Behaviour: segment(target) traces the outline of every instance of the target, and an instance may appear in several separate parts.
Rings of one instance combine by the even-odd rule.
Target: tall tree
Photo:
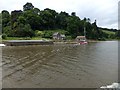
[[[67,19],[70,15],[68,13],[64,12],[60,12],[56,17],[56,20],[57,28],[66,30],[67,28]]]
[[[8,11],[7,10],[3,10],[2,13],[2,27],[6,27],[6,26],[10,25],[10,15]]]
[[[40,15],[42,19],[43,23],[42,26],[43,24],[44,29],[55,29],[56,27],[56,20],[57,12],[54,10],[48,8],[44,9],[43,11],[41,11]]]
[[[77,35],[80,35],[79,28],[80,30],[80,18],[76,16],[69,16],[67,19],[67,24],[68,22],[67,27],[67,29],[74,39]]]
[[[14,28],[14,23],[17,22],[17,21],[19,17],[20,16],[24,13],[20,10],[15,10],[11,12],[11,26],[13,30]]]
[[[33,11],[36,15],[40,15],[40,9],[36,8],[34,8]]]
[[[24,18],[26,19],[26,23],[29,24],[30,24],[31,28],[34,30],[40,30],[41,23],[42,21],[40,15],[39,15],[37,10],[37,13],[35,9],[35,12],[33,8],[32,10],[28,10],[23,13]]]
[[[93,24],[92,22],[93,31],[92,29],[93,36],[91,37],[94,39],[101,39],[102,37],[102,31],[98,30],[100,29],[98,28],[96,23],[97,23],[96,19]]]
[[[33,9],[34,7],[32,4],[32,3],[27,2],[23,7],[23,11],[25,11]]]
[[[76,14],[77,13],[73,12],[72,11],[71,16],[76,16]]]
[[[120,30],[118,30],[115,34],[118,39],[120,39]]]
[[[2,14],[0,12],[0,36],[2,33]],[[0,39],[1,39],[1,38],[0,37]]]

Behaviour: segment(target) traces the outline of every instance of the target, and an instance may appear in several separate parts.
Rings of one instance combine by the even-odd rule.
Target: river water
[[[102,86],[111,84],[118,81],[118,42],[116,41],[106,41],[104,42],[90,43],[86,45],[61,44],[57,45],[50,45],[38,46],[40,45],[34,46],[8,46],[2,47],[2,67],[3,73],[2,71],[3,77],[3,85],[2,83],[3,88],[98,88]]]

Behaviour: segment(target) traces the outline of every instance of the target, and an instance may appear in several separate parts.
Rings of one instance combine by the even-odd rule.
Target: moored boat
[[[88,43],[85,36],[77,36],[77,38],[76,38],[79,45],[82,44],[88,44]]]
[[[86,37],[86,29],[84,24],[84,36],[77,36],[77,38],[76,38],[79,45],[82,44],[88,44]]]

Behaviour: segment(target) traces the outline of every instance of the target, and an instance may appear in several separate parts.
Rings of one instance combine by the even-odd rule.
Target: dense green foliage
[[[84,35],[84,31],[86,31],[86,37],[89,39],[98,39],[111,38],[115,38],[115,35],[118,36],[119,36],[119,33],[116,34],[111,34],[111,36],[109,36],[109,34],[101,30],[101,28],[98,28],[97,24],[96,26],[96,19],[94,23],[91,23],[89,18],[84,18],[82,21],[78,16],[77,17],[75,12],[72,12],[70,16],[67,12],[61,12],[59,13],[54,10],[47,8],[43,10],[40,10],[32,5],[32,3],[26,3],[23,7],[23,11],[21,10],[15,10],[10,13],[8,11],[4,10],[2,12],[2,34],[3,32],[4,36],[15,37],[33,37],[37,36],[45,38],[52,38],[52,34],[56,31],[57,32],[62,30],[66,36],[74,38],[77,36]]]
[[[0,36],[2,33],[2,14],[0,12]],[[1,36],[0,38],[1,40]]]
[[[116,36],[119,40],[120,38],[120,31],[119,29],[116,33]]]

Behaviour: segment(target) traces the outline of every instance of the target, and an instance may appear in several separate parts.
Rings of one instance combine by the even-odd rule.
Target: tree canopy
[[[38,8],[34,7],[32,3],[28,2],[24,5],[23,6],[23,11],[21,10],[15,10],[10,13],[6,10],[4,10],[0,13],[2,13],[2,32],[6,34],[8,36],[25,37],[31,36],[29,37],[35,36],[36,30],[39,31],[47,30],[45,31],[60,29],[64,30],[69,33],[66,34],[70,36],[73,38],[74,38],[79,35],[84,35],[84,30],[86,30],[86,37],[89,39],[100,39],[104,37],[106,37],[103,31],[99,29],[96,23],[97,22],[96,19],[94,23],[91,23],[91,22],[90,18],[84,18],[83,20],[76,16],[76,12],[72,12],[70,16],[69,13],[65,12],[62,12],[62,11],[59,13],[54,10],[47,8],[43,10],[41,10]],[[119,35],[119,31],[116,35],[118,36]]]

